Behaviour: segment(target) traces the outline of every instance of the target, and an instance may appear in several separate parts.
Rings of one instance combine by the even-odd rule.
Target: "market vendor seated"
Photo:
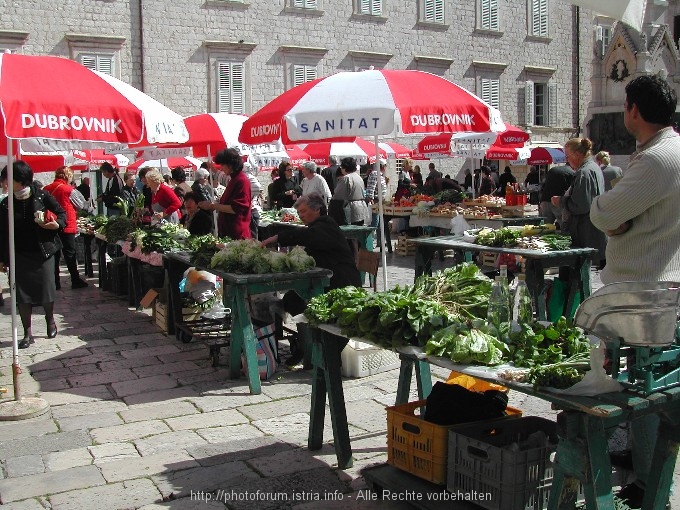
[[[313,192],[298,199],[294,205],[301,220],[308,228],[298,228],[285,230],[276,235],[262,241],[262,245],[303,246],[308,254],[315,260],[317,267],[328,269],[333,272],[328,290],[352,285],[357,287],[361,286],[360,274],[356,266],[354,256],[344,235],[337,223],[328,215],[325,200],[319,193]],[[289,291],[284,295],[283,302],[284,311],[294,315],[304,312],[307,303],[294,291]],[[288,366],[297,364],[302,358],[304,352],[301,345],[291,345],[292,358],[287,361]]]

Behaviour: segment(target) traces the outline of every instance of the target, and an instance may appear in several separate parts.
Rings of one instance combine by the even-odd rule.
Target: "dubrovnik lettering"
[[[503,142],[506,143],[522,143],[525,141],[523,137],[515,136],[505,136],[507,137],[503,137]]]
[[[423,145],[423,152],[427,153],[430,152],[435,152],[439,150],[449,150],[449,144],[445,143],[437,143],[433,144]]]
[[[475,115],[471,114],[453,114],[445,113],[441,115],[434,114],[422,115],[411,115],[410,119],[412,126],[429,126],[452,125],[460,125],[475,126]]]
[[[99,131],[105,133],[123,133],[120,125],[122,121],[118,119],[74,116],[69,116],[46,114],[28,114],[24,113],[22,116],[22,128],[25,129],[36,127],[43,129],[66,131],[72,130],[77,131]]]
[[[280,125],[278,122],[273,124],[256,126],[251,128],[251,137],[255,138],[256,137],[273,135],[279,137]]]
[[[300,123],[299,129],[301,133],[309,133],[330,132],[357,129],[375,129],[378,125],[380,118],[378,117],[369,118],[361,117],[359,118],[350,118],[328,119],[324,121],[318,121],[311,124],[307,122]]]

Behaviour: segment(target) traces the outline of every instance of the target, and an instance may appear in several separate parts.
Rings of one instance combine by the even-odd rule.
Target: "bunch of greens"
[[[508,346],[498,339],[495,331],[488,331],[482,324],[478,324],[479,327],[470,327],[464,323],[456,323],[435,332],[425,346],[427,354],[446,357],[457,363],[488,365],[492,366],[501,364],[508,353]]]
[[[253,240],[240,240],[231,242],[222,249],[214,254],[209,264],[209,268],[217,268],[226,272],[246,274],[256,274],[290,272],[303,272],[315,267],[315,260],[308,255],[302,247],[296,246],[287,253],[277,252],[269,250]]]
[[[457,315],[464,319],[471,318],[481,318],[486,317],[489,297],[491,292],[492,280],[485,276],[474,263],[463,263],[444,270],[432,276],[424,275],[418,278],[412,289],[413,294],[438,301],[453,315]]]
[[[190,251],[190,260],[192,265],[202,267],[207,267],[215,253],[220,249],[216,244],[226,244],[231,240],[227,237],[223,238],[216,237],[211,234],[205,234],[207,235],[191,236],[185,240],[185,248]]]
[[[465,193],[455,190],[451,189],[447,189],[433,195],[433,198],[436,204],[449,203],[453,204],[462,202],[466,197]]]
[[[96,215],[93,219],[93,223],[96,230],[102,229],[101,228],[105,225],[106,225],[109,219],[107,216],[103,215]]]
[[[510,360],[518,367],[530,367],[560,363],[568,363],[574,366],[587,366],[590,352],[590,343],[583,330],[573,325],[573,320],[561,317],[556,323],[545,326],[537,322],[520,324],[520,330],[509,333]]]
[[[524,378],[524,382],[533,384],[534,388],[547,387],[562,389],[567,389],[583,379],[584,374],[572,366],[567,366],[563,364],[556,364],[554,365],[533,367]]]
[[[308,302],[308,306],[304,313],[310,324],[315,325],[323,323],[334,323],[337,317],[333,314],[332,309],[334,304],[342,303],[342,306],[352,307],[357,302],[363,301],[367,293],[366,289],[350,286],[341,288],[333,289],[323,294],[314,297]]]
[[[454,319],[441,304],[429,299],[425,299],[412,293],[409,288],[396,288],[386,292],[368,293],[363,289],[358,289],[347,286],[311,300],[305,313],[312,323],[336,322],[346,336],[362,337],[387,348],[392,348],[409,344],[414,345],[423,345],[437,330],[450,324]]]
[[[131,219],[126,216],[122,216],[112,217],[111,216],[101,230],[109,243],[115,243],[119,241],[123,241],[127,239],[128,235],[132,233],[135,229],[135,227]]]
[[[550,233],[540,235],[540,240],[546,243],[551,251],[555,251],[570,250],[572,241],[571,236],[562,234]]]
[[[487,246],[499,247],[503,246],[508,247],[514,246],[521,235],[521,230],[504,227],[499,229],[491,229],[485,228],[480,231],[476,239],[476,244]]]

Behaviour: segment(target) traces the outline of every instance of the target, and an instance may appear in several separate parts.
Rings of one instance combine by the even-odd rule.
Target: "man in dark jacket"
[[[274,244],[285,246],[302,245],[308,254],[315,260],[317,267],[328,269],[333,272],[328,290],[349,286],[361,287],[361,280],[354,256],[344,235],[337,223],[327,213],[325,200],[319,193],[313,192],[299,198],[294,206],[306,228],[293,228],[282,231],[277,235],[268,238],[262,241],[263,246]],[[294,315],[304,312],[307,303],[293,291],[288,291],[284,297],[283,302],[284,310]],[[298,363],[303,357],[303,349],[299,342],[295,345],[291,345],[291,358],[285,363],[290,366]]]
[[[323,169],[321,172],[322,177],[325,179],[329,187],[332,196],[335,189],[335,185],[337,181],[337,174],[340,167],[337,156],[330,156],[329,159],[331,165]]]
[[[540,215],[545,218],[545,223],[550,224],[557,222],[561,228],[565,226],[562,218],[563,214],[562,207],[551,205],[551,196],[563,196],[572,184],[574,180],[575,171],[566,165],[552,167],[548,171],[541,189]]]

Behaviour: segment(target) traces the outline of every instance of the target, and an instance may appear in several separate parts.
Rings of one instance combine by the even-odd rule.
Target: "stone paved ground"
[[[323,494],[343,494],[343,501],[229,501],[226,506],[232,509],[294,508],[298,509],[407,508],[404,503],[357,501],[366,485],[360,470],[386,461],[386,406],[395,403],[398,369],[360,379],[346,379],[344,385],[355,463],[351,469],[338,470],[332,445],[332,431],[327,411],[324,448],[313,452],[305,448],[309,418],[310,372],[279,370],[272,380],[262,384],[262,395],[251,395],[244,379],[231,380],[225,366],[212,367],[203,344],[183,344],[160,333],[151,321],[148,311],[139,312],[127,307],[126,301],[98,289],[91,278],[89,288],[73,292],[65,278],[56,308],[60,333],[53,341],[46,338],[43,316],[34,315],[36,344],[20,352],[23,395],[41,395],[51,406],[48,414],[23,422],[0,422],[0,501],[6,509],[37,510],[47,508],[60,510],[141,508],[145,510],[168,508],[181,510],[225,507],[224,501],[234,494],[297,494],[300,498]],[[9,305],[0,309],[0,385],[12,391]],[[413,282],[413,257],[389,256],[389,286]],[[530,415],[555,416],[546,402],[513,393],[510,404]],[[446,377],[444,370],[434,369],[435,378]]]

